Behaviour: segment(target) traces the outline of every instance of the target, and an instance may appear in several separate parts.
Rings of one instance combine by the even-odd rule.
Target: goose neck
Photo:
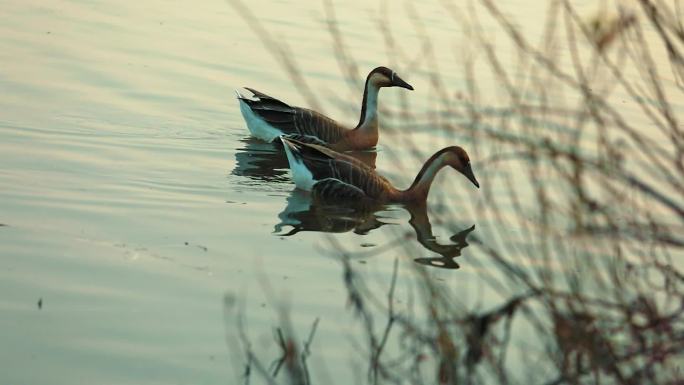
[[[364,93],[362,103],[361,115],[356,129],[377,129],[378,122],[377,111],[377,107],[379,91],[379,87],[373,82],[372,83],[370,76],[366,81],[364,89]]]

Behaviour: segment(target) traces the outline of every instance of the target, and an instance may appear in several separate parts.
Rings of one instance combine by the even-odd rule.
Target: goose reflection
[[[329,204],[322,202],[314,202],[308,193],[295,189],[287,199],[286,209],[278,215],[281,222],[275,226],[274,231],[284,236],[291,236],[303,231],[325,232],[332,233],[341,233],[351,231],[363,235],[388,223],[382,221],[382,217],[375,214],[382,207],[372,206]],[[288,233],[281,233],[286,225],[292,228]]]
[[[235,154],[236,160],[236,165],[232,172],[233,175],[242,176],[246,177],[252,180],[263,182],[289,182],[288,171],[289,167],[287,159],[282,149],[282,147],[273,143],[267,143],[251,137],[240,140],[245,146],[237,149]]]
[[[450,237],[452,244],[439,244],[432,232],[432,227],[427,214],[426,204],[421,204],[416,206],[406,207],[411,216],[409,223],[416,232],[418,242],[427,249],[440,255],[442,257],[422,258],[417,258],[413,260],[417,263],[434,267],[448,269],[456,269],[461,268],[454,259],[461,255],[461,251],[469,245],[467,242],[467,236],[475,230],[475,225],[460,231]]]
[[[243,142],[243,147],[237,149],[235,154],[236,160],[235,167],[231,173],[233,175],[245,177],[255,181],[273,183],[290,183],[291,179],[288,174],[289,172],[289,165],[285,154],[282,147],[282,143],[278,141],[267,143],[252,137],[247,137],[238,141]],[[374,169],[377,155],[376,151],[356,151],[345,153],[356,158]]]
[[[291,236],[303,231],[316,232],[341,233],[351,231],[357,234],[366,234],[385,225],[391,224],[379,213],[392,206],[383,205],[365,206],[313,201],[309,193],[296,189],[287,199],[287,204],[285,208],[278,216],[280,223],[275,225],[274,232],[282,236]],[[461,255],[462,250],[468,246],[467,238],[475,229],[474,225],[456,233],[449,238],[452,243],[443,244],[439,242],[433,234],[425,204],[401,205],[410,215],[409,223],[415,232],[418,243],[426,249],[439,255],[439,257],[432,257],[414,258],[415,262],[423,265],[446,269],[456,269],[460,267],[454,259]],[[287,227],[291,228],[287,233],[283,232]]]

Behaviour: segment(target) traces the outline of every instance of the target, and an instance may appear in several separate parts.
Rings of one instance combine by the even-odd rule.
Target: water
[[[297,105],[312,106],[238,11],[222,0],[196,3],[169,2],[7,1],[0,4],[0,219],[0,342],[1,382],[10,384],[133,383],[235,383],[243,358],[234,356],[233,322],[225,317],[224,296],[240,299],[256,350],[277,357],[271,334],[282,299],[288,304],[294,328],[303,336],[317,317],[316,359],[332,377],[343,376],[355,365],[354,347],[344,342],[359,332],[348,309],[341,268],[328,236],[358,256],[352,264],[380,281],[378,287],[385,291],[396,258],[403,276],[416,264],[433,265],[433,278],[487,303],[493,300],[477,277],[489,265],[477,261],[471,243],[485,244],[500,224],[477,220],[482,194],[451,170],[437,176],[434,190],[446,189],[460,216],[439,216],[446,193],[435,192],[427,209],[389,205],[362,212],[336,207],[312,207],[307,195],[293,189],[285,159],[276,146],[250,138],[233,95],[235,87],[251,86]],[[331,116],[350,125],[357,121],[362,81],[345,83],[325,28],[323,4],[248,2],[277,44],[286,43],[308,86],[322,97],[314,101]],[[358,76],[376,65],[391,65],[417,89],[412,93],[397,89],[382,90],[381,107],[396,111],[407,97],[417,112],[439,109],[424,72],[406,72],[421,56],[420,29],[414,29],[405,9],[387,9],[400,48],[388,53],[376,23],[383,5],[361,3],[338,5],[336,10],[348,49],[358,61]],[[423,160],[445,144],[468,143],[468,135],[401,126],[400,118],[387,116],[396,128],[381,132],[376,167],[399,187],[408,186],[421,164],[400,146],[411,133]],[[443,13],[441,5],[429,3],[419,10],[435,40],[448,42],[460,31]],[[459,89],[466,87],[463,72],[455,68],[445,79]],[[476,175],[496,174],[473,162]],[[408,238],[413,254],[395,245]],[[450,51],[436,54],[456,64]],[[519,13],[533,12],[530,5]]]

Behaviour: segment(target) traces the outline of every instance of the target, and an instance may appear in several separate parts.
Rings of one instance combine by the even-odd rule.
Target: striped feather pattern
[[[316,137],[316,136],[297,134],[286,134],[288,135],[283,135],[285,138],[297,141],[302,143],[319,145],[322,146],[326,146],[329,144]]]
[[[328,178],[317,182],[313,187],[312,192],[314,199],[322,199],[324,200],[332,198],[346,200],[361,200],[367,198],[365,192],[359,188],[334,178]]]
[[[290,148],[296,148],[296,157],[304,163],[316,182],[314,186],[319,196],[331,195],[344,190],[344,195],[354,195],[351,191],[350,186],[355,188],[364,193],[366,198],[377,200],[383,200],[389,191],[393,190],[391,184],[383,177],[379,175],[371,168],[362,162],[352,157],[334,151],[322,146],[303,143],[284,137],[280,138],[287,146],[290,142]],[[320,187],[315,187],[324,180],[329,180]],[[329,181],[333,178],[336,182]],[[344,183],[350,187],[344,187]]]
[[[303,108],[291,106],[277,99],[256,90],[249,88],[245,88],[253,93],[256,99],[241,98],[257,116],[273,127],[279,130],[284,134],[294,134],[317,137],[324,142],[329,143],[335,143],[343,139],[345,133],[348,129],[339,125],[337,122],[321,114],[311,110]]]

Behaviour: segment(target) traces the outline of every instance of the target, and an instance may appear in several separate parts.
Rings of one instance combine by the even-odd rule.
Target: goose
[[[427,160],[409,188],[405,190],[396,189],[388,180],[366,165],[353,157],[337,152],[323,146],[305,143],[283,136],[281,138],[296,187],[311,192],[314,197],[326,199],[345,199],[367,201],[418,203],[426,201],[432,182],[439,170],[446,166],[450,166],[461,173],[479,189],[479,184],[474,175],[466,151],[458,146],[447,147],[440,150]]]
[[[253,93],[253,98],[249,98],[236,91],[242,115],[252,135],[267,142],[271,142],[282,135],[293,135],[294,139],[305,142],[328,146],[336,151],[365,150],[373,148],[378,143],[378,130],[377,101],[380,88],[385,87],[400,87],[413,90],[412,86],[399,77],[396,73],[388,68],[380,66],[370,72],[366,79],[359,122],[355,128],[351,129],[344,126],[318,112],[304,108],[291,106],[277,99],[251,88],[243,87]]]

